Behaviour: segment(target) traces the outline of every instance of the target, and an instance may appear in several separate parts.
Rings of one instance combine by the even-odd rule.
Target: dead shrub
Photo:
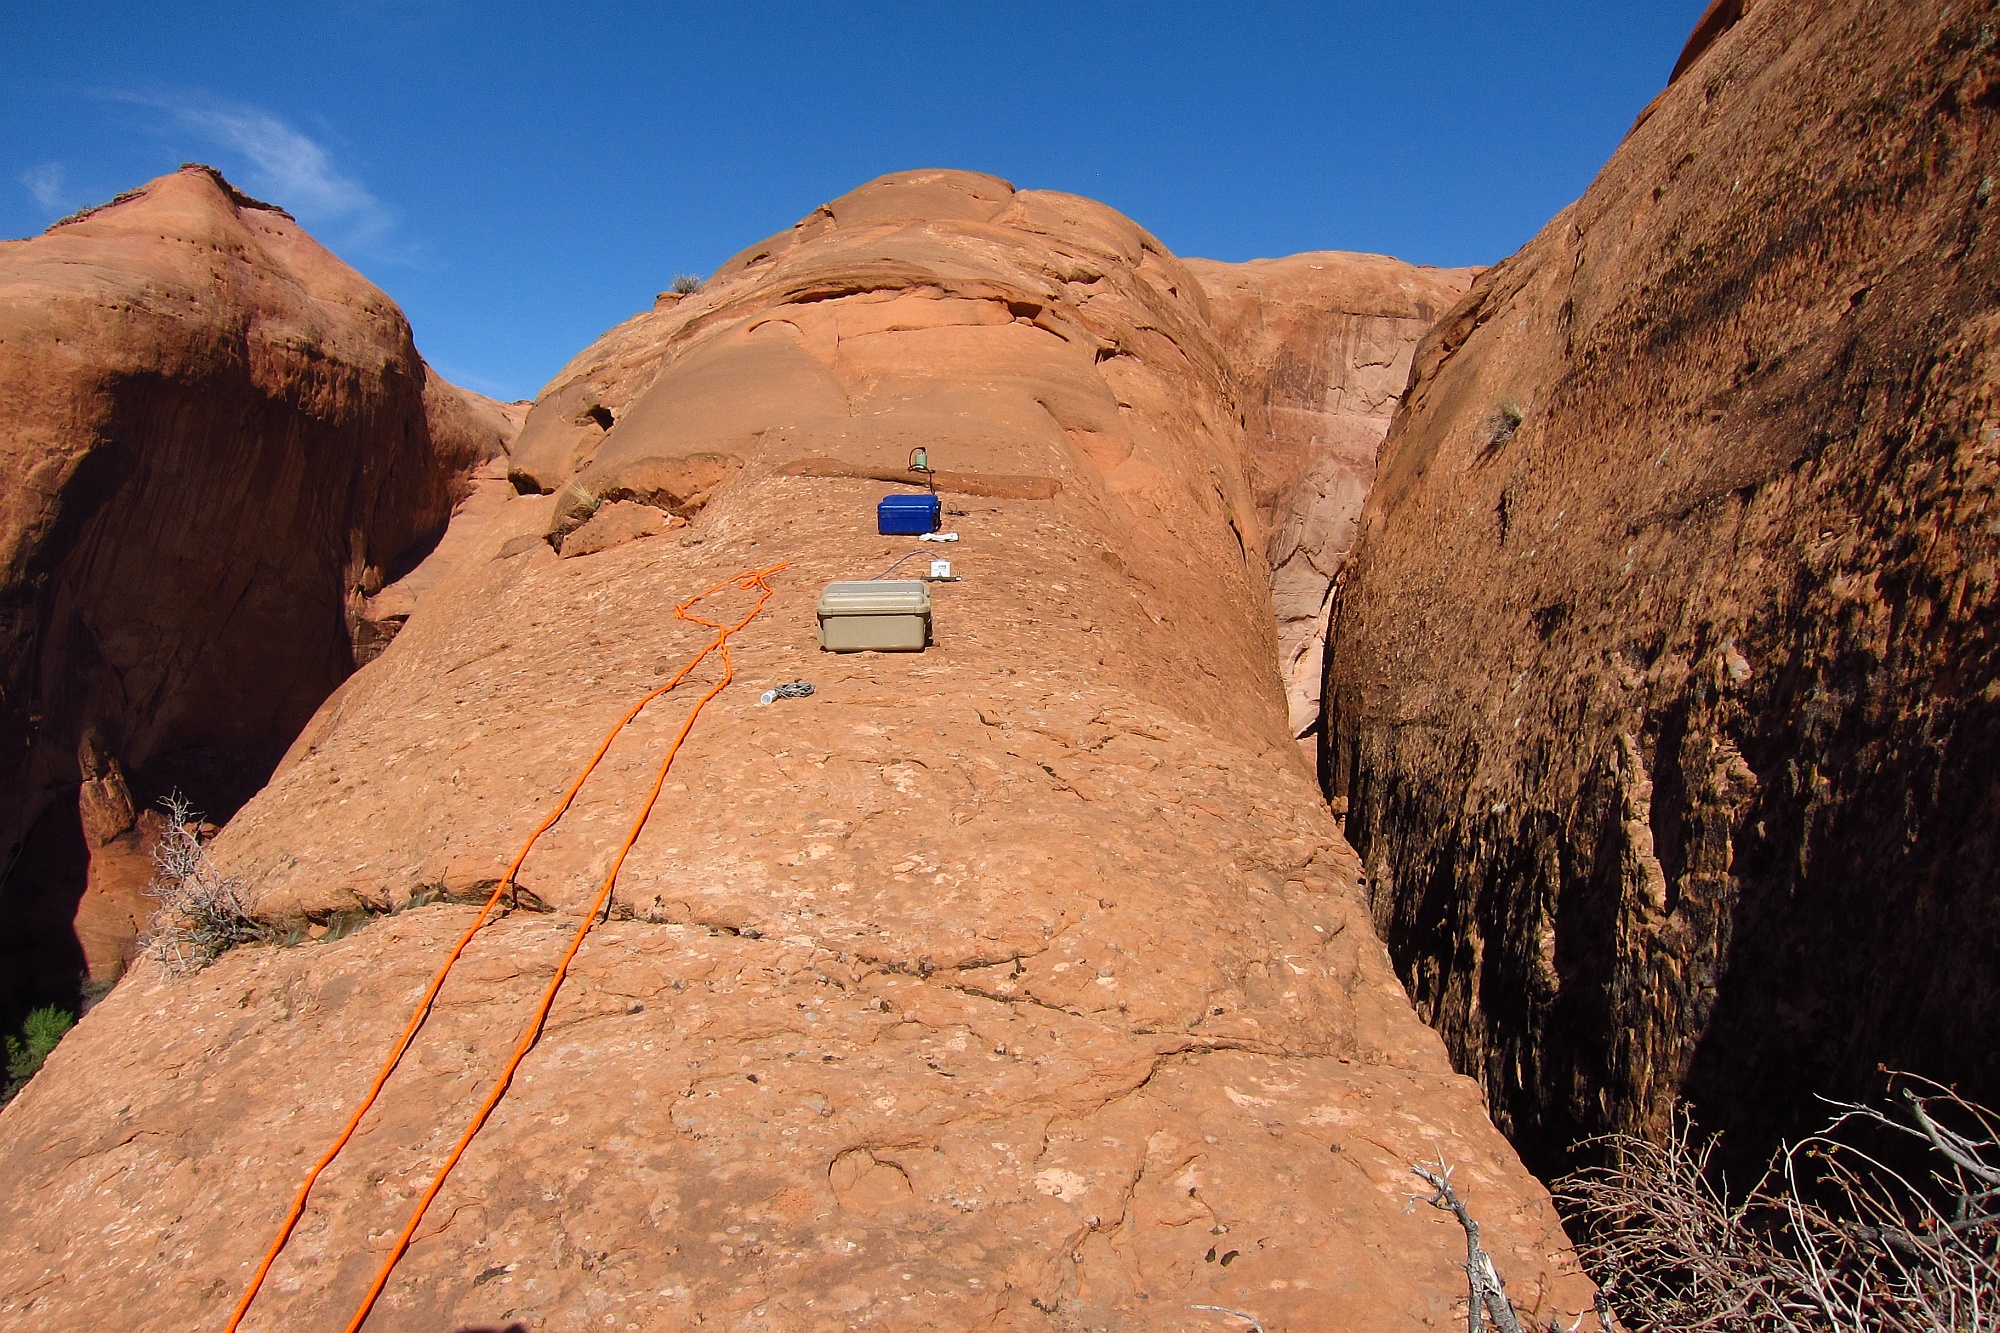
[[[1713,1141],[1700,1141],[1688,1117],[1678,1116],[1664,1144],[1620,1135],[1594,1141],[1610,1153],[1610,1165],[1579,1171],[1557,1182],[1556,1193],[1584,1238],[1578,1253],[1621,1323],[1634,1333],[1861,1333],[1993,1333],[2000,1328],[2000,1138],[1994,1113],[1928,1081],[1908,1079],[1897,1114],[1841,1103],[1826,1130],[1776,1153],[1760,1182],[1733,1201],[1708,1170]]]
[[[159,904],[140,939],[142,949],[172,972],[182,974],[200,970],[235,945],[261,939],[264,931],[243,901],[241,881],[218,872],[198,837],[199,816],[178,793],[161,803],[168,813],[168,826],[153,851],[155,874],[146,891]]]

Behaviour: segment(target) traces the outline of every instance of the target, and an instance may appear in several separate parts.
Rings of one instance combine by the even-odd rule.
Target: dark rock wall
[[[1748,6],[1648,109],[1592,189],[1517,255],[1487,273],[1426,341],[1389,438],[1330,634],[1322,778],[1370,872],[1373,907],[1406,984],[1534,1166],[1551,1168],[1579,1134],[1658,1127],[1681,1096],[1747,1156],[1822,1113],[1812,1095],[1862,1093],[1884,1063],[2000,1094],[2000,891],[1994,857],[2000,714],[1995,648],[2000,469],[2000,267],[1991,199],[2000,170],[2000,18],[1989,5],[1839,3]]]

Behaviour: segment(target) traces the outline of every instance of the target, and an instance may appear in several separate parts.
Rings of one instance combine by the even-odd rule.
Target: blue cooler
[[[941,515],[940,501],[935,494],[892,494],[883,498],[878,505],[878,529],[882,535],[917,535],[935,531],[939,527]]]

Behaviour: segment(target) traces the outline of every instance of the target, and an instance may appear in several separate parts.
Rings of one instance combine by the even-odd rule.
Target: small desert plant
[[[1523,422],[1525,416],[1516,402],[1508,401],[1499,404],[1484,422],[1486,438],[1482,453],[1488,455],[1498,450],[1512,438]]]
[[[239,880],[221,874],[211,862],[196,833],[199,817],[182,797],[174,795],[161,803],[168,813],[168,826],[152,853],[156,873],[147,891],[159,904],[140,940],[144,950],[175,974],[201,970],[234,945],[263,937],[263,929],[247,910]]]
[[[685,273],[680,273],[675,275],[670,285],[670,291],[682,295],[691,294],[698,291],[702,285],[702,279],[696,275]]]
[[[2000,1117],[1933,1083],[1905,1090],[1899,1116],[1861,1105],[1835,1104],[1837,1114],[1824,1131],[1776,1153],[1762,1180],[1733,1202],[1709,1170],[1713,1141],[1701,1142],[1683,1114],[1662,1144],[1622,1135],[1595,1141],[1611,1153],[1611,1165],[1580,1171],[1557,1183],[1557,1191],[1585,1239],[1578,1252],[1624,1326],[1635,1333],[1698,1331],[1721,1333],[1992,1333],[2000,1319]],[[1897,1142],[1922,1153],[1922,1168],[1889,1164]]]
[[[4,1088],[0,1088],[0,1102],[11,1100],[40,1069],[48,1056],[74,1023],[74,1017],[67,1011],[54,1005],[32,1010],[25,1018],[21,1037],[7,1036],[4,1041],[6,1061],[6,1079]]]

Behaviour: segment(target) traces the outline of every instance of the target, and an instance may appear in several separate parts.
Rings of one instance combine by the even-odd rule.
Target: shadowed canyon
[[[1746,1161],[1902,1067],[1993,1097],[2000,909],[1994,878],[1996,356],[2000,263],[1985,227],[1996,168],[2000,27],[1975,6],[1718,3],[1592,188],[1516,255],[1480,271],[1332,251],[1237,263],[1182,258],[1106,205],[965,170],[907,170],[863,184],[601,335],[527,404],[492,403],[429,369],[399,308],[277,209],[196,164],[0,249],[0,741],[9,747],[0,799],[0,1020],[55,1003],[84,1015],[0,1116],[0,1327],[173,1329],[247,1328],[494,1329],[1190,1329],[1250,1318],[1272,1331],[1467,1327],[1466,1235],[1409,1168],[1444,1161],[1524,1319],[1594,1328],[1593,1293],[1544,1184],[1589,1134],[1663,1135],[1683,1103]],[[202,967],[168,967],[146,936],[161,846],[197,847],[241,934]],[[929,598],[922,652],[823,652],[821,590],[875,578]],[[886,493],[936,494],[947,542],[879,531],[875,505]],[[206,822],[170,829],[159,803],[178,793]]]

